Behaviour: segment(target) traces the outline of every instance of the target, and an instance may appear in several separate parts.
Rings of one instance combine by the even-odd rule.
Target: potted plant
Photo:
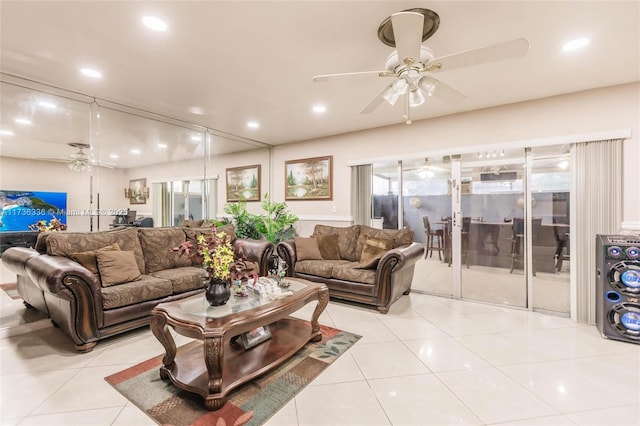
[[[225,232],[218,232],[217,227],[213,225],[211,234],[198,234],[195,246],[192,241],[187,241],[172,249],[182,255],[186,255],[191,259],[202,265],[208,280],[205,296],[210,305],[217,306],[225,304],[230,296],[230,288],[231,282],[236,282],[246,278],[258,278],[255,270],[247,271],[247,261],[241,243],[235,252],[228,236]]]

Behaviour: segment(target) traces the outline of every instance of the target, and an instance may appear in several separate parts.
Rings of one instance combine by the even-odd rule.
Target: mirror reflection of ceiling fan
[[[66,143],[69,146],[77,149],[78,151],[69,155],[67,159],[57,158],[48,158],[36,157],[36,159],[40,160],[56,162],[62,162],[67,163],[69,169],[80,172],[85,172],[90,171],[92,166],[97,166],[109,168],[114,168],[114,165],[109,164],[99,163],[83,150],[89,150],[91,145],[79,142]]]
[[[375,75],[394,79],[361,110],[361,114],[371,113],[385,102],[393,106],[401,96],[404,96],[404,118],[407,124],[411,123],[410,108],[422,105],[428,97],[434,96],[445,102],[454,103],[462,101],[466,96],[450,86],[435,78],[431,74],[459,68],[520,57],[528,53],[529,43],[526,39],[521,38],[480,48],[455,53],[435,58],[430,48],[421,44],[435,33],[439,26],[440,18],[436,13],[428,9],[418,8],[394,13],[380,24],[377,37],[385,44],[397,49],[386,59],[385,70],[321,75],[313,76],[313,82],[321,82],[336,78]]]

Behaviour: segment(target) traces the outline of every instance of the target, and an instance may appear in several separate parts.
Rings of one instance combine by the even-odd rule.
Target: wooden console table
[[[164,380],[168,380],[181,389],[202,395],[207,410],[216,410],[222,408],[230,391],[240,385],[275,368],[297,352],[309,341],[319,342],[322,338],[318,320],[329,300],[329,293],[326,285],[289,277],[291,295],[275,300],[253,295],[243,298],[231,297],[225,306],[210,307],[203,293],[175,301],[160,304],[152,310],[151,330],[166,350],[159,376]],[[268,325],[272,338],[246,351],[232,339],[241,334]],[[169,326],[178,334],[203,341],[203,345],[188,351],[177,351]],[[309,322],[288,316],[316,299],[317,305]]]

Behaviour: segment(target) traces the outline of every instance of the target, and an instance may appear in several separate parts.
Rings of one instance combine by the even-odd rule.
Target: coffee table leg
[[[209,395],[205,400],[205,408],[211,411],[220,409],[226,403],[226,397],[217,397],[213,398],[211,394],[220,394],[222,387],[223,359],[223,341],[222,337],[213,337],[211,338],[205,338],[203,346],[204,350],[204,357],[208,375],[208,385],[207,394]]]
[[[319,317],[326,307],[328,303],[329,299],[329,293],[328,288],[325,287],[319,291],[318,296],[318,303],[313,313],[311,320],[312,331],[311,336],[311,341],[316,342],[320,342],[322,339],[322,335],[320,331],[319,321]]]
[[[170,371],[174,368],[175,364],[174,362],[177,350],[176,347],[175,342],[171,334],[165,317],[161,315],[153,315],[151,319],[151,329],[154,335],[163,346],[166,352],[163,358],[163,365],[160,370],[160,375],[161,379],[165,380],[169,379],[168,371]]]

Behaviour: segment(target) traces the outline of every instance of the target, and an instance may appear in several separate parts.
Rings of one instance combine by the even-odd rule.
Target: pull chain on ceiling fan
[[[400,97],[404,95],[404,119],[407,124],[411,124],[410,109],[424,104],[427,98],[434,96],[447,103],[458,103],[467,96],[429,74],[470,66],[520,57],[528,52],[529,42],[523,38],[435,58],[431,50],[421,44],[436,32],[439,26],[439,16],[431,10],[418,8],[407,10],[393,14],[381,23],[378,30],[378,36],[383,43],[396,48],[386,60],[385,70],[319,75],[313,77],[313,82],[321,82],[336,78],[374,75],[396,78],[379,93],[361,110],[361,114],[371,113],[384,103],[394,106]]]

